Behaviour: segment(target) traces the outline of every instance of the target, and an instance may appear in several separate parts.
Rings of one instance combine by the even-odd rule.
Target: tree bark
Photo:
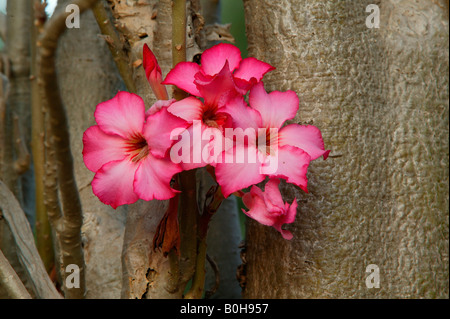
[[[448,298],[448,186],[448,139],[449,135],[448,98],[449,45],[448,38],[448,1],[341,1],[245,0],[245,7],[249,54],[278,68],[266,76],[265,85],[267,90],[295,90],[300,98],[300,110],[293,122],[318,126],[322,131],[326,148],[331,149],[330,157],[325,161],[320,159],[310,164],[308,195],[287,184],[282,186],[285,200],[291,202],[295,196],[299,201],[298,215],[294,224],[287,226],[294,234],[293,241],[285,241],[275,230],[249,221],[247,236],[247,284],[244,295],[248,298]],[[369,14],[364,9],[373,2],[380,7],[380,28],[367,28],[365,21]],[[379,266],[380,288],[368,289],[366,267],[371,264]]]
[[[96,105],[101,102],[112,98],[119,89],[125,90],[104,39],[100,37],[100,30],[90,10],[81,15],[80,28],[68,29],[59,41],[57,56],[57,68],[61,93],[67,112],[69,123],[71,148],[74,162],[74,171],[83,209],[82,241],[86,266],[86,298],[120,298],[121,282],[121,261],[120,257],[126,216],[126,207],[121,207],[115,210],[99,201],[92,192],[91,184],[94,174],[88,170],[84,164],[82,154],[83,145],[82,140],[83,132],[90,126],[95,124],[94,113]],[[69,1],[60,1],[56,12],[63,10]]]
[[[18,202],[6,185],[0,181],[0,216],[5,222],[12,235],[12,244],[17,247],[17,256],[24,273],[20,279],[24,281],[23,277],[26,277],[29,289],[33,297],[51,299],[57,299],[61,298],[55,287],[49,277],[43,264],[35,245],[33,234],[25,215]]]

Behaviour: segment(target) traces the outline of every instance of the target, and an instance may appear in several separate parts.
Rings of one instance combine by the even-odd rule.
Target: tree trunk
[[[247,283],[244,296],[248,298],[448,298],[448,194],[448,124],[448,78],[449,64],[448,1],[341,1],[245,0],[245,7],[249,54],[278,68],[266,76],[266,90],[295,90],[300,98],[300,110],[293,122],[316,125],[322,130],[326,148],[331,149],[330,157],[325,161],[320,159],[310,164],[308,195],[285,183],[283,187],[285,200],[300,199],[296,222],[288,227],[294,234],[293,241],[285,241],[275,230],[249,221],[247,235]],[[366,5],[377,3],[381,12],[379,28],[367,28],[366,23]],[[372,288],[366,269],[371,264],[379,268],[380,288]]]

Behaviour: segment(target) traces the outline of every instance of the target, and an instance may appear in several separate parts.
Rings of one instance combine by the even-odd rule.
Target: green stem
[[[185,299],[197,299],[201,298],[203,294],[206,272],[205,268],[207,247],[206,240],[209,223],[213,215],[216,213],[224,199],[220,186],[216,185],[211,187],[206,196],[203,214],[199,217],[197,233],[198,239],[198,249],[196,266],[191,289],[185,294]]]
[[[44,116],[42,97],[39,91],[39,86],[37,82],[38,68],[36,59],[37,51],[37,40],[43,27],[43,21],[37,18],[37,14],[42,14],[42,12],[34,12],[35,19],[32,25],[31,35],[32,39],[31,44],[31,71],[33,76],[33,80],[31,84],[31,103],[32,141],[31,141],[35,180],[36,230],[36,244],[41,257],[48,273],[51,271],[54,265],[54,253],[51,233],[51,229],[44,200],[44,187],[45,165],[45,154],[44,141],[45,137]],[[34,9],[39,8],[40,0],[34,0]]]
[[[204,285],[206,273],[205,267],[206,257],[207,246],[206,241],[206,236],[200,240],[198,246],[197,262],[196,263],[195,272],[190,290],[185,294],[185,299],[199,299],[203,296]]]
[[[179,210],[180,230],[180,270],[181,276],[180,284],[184,285],[191,279],[194,274],[197,257],[197,219],[199,214],[197,205],[196,182],[196,177],[195,170],[184,171],[179,174],[180,194]],[[186,0],[174,0],[172,7],[172,60],[173,66],[186,60]],[[177,100],[185,98],[188,94],[175,86],[173,93],[173,97]]]
[[[186,61],[186,0],[174,0],[172,10],[172,61],[174,66],[180,62]],[[176,100],[180,100],[186,97],[188,94],[176,87],[174,90],[173,96]]]
[[[197,223],[199,212],[198,212],[196,188],[195,170],[181,172],[179,176],[180,186],[179,218],[180,222],[180,257],[181,283],[186,283],[191,279],[194,274],[197,257]]]

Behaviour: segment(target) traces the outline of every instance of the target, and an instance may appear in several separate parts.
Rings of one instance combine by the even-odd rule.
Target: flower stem
[[[180,284],[185,284],[191,279],[194,274],[197,257],[197,221],[199,214],[197,205],[196,178],[195,170],[184,171],[179,174],[179,181],[181,193],[180,195],[179,210],[180,232],[180,270],[181,276]],[[172,11],[172,60],[173,66],[186,60],[186,0],[173,0]],[[181,100],[189,94],[174,86],[173,97],[177,100]]]
[[[202,215],[199,217],[197,233],[198,238],[197,259],[194,276],[191,288],[185,295],[185,299],[197,299],[201,298],[203,294],[206,272],[205,268],[207,247],[206,240],[209,223],[212,217],[219,208],[224,199],[220,186],[214,184],[206,195],[205,204]]]
[[[174,66],[180,62],[186,61],[186,0],[173,0],[172,15],[172,61]],[[175,87],[173,94],[173,96],[176,100],[180,100],[186,97],[187,93],[178,88]]]

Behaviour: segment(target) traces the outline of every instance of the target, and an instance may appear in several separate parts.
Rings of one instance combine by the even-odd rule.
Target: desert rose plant
[[[199,226],[205,238],[209,220],[222,201],[233,194],[242,198],[247,210],[243,210],[246,215],[262,224],[274,227],[288,241],[294,236],[281,226],[294,222],[297,211],[296,199],[290,204],[284,202],[279,189],[280,179],[297,186],[307,193],[307,171],[310,161],[328,156],[320,131],[316,126],[285,123],[295,117],[299,108],[299,98],[294,91],[267,93],[262,82],[264,75],[274,69],[271,65],[251,57],[242,60],[240,50],[233,45],[222,43],[205,50],[201,57],[200,65],[192,62],[180,62],[162,79],[161,69],[153,52],[145,44],[143,48],[143,65],[149,84],[158,101],[147,109],[139,95],[121,91],[111,99],[97,105],[94,115],[97,124],[87,129],[83,137],[83,154],[86,167],[96,173],[92,182],[92,191],[102,202],[115,208],[139,200],[172,200],[168,214],[176,217],[180,190],[178,180],[179,173],[205,167],[216,183],[210,193],[202,215],[208,218],[199,218]],[[182,99],[170,99],[165,85],[174,85],[188,94]]]

